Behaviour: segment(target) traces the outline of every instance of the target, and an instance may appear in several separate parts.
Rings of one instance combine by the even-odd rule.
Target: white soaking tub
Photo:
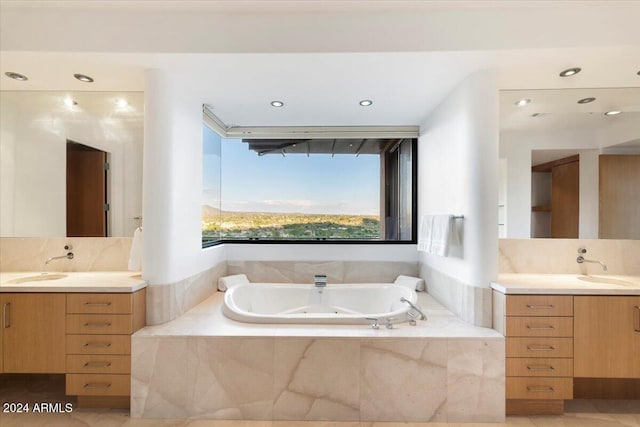
[[[392,323],[405,322],[408,318],[409,304],[400,300],[404,298],[414,304],[417,304],[417,295],[415,291],[403,286],[391,284],[353,284],[329,285],[321,290],[310,284],[284,284],[252,283],[237,286],[227,290],[224,297],[223,312],[226,316],[236,321],[252,323],[294,323],[317,324],[372,324],[367,318],[376,318],[381,325],[386,324],[389,318]]]

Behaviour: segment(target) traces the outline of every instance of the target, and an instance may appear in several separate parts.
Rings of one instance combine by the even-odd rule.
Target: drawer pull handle
[[[553,309],[554,307],[554,305],[553,304],[545,305],[532,305],[528,304],[525,306],[529,309]]]
[[[634,328],[634,331],[640,333],[640,306],[634,306],[638,313],[638,324],[637,328]]]
[[[527,386],[527,390],[528,392],[537,393],[552,393],[555,391],[553,387],[549,386],[541,387],[535,387]]]
[[[96,307],[106,307],[111,306],[111,302],[101,303],[85,302],[84,304],[85,306]]]
[[[556,328],[552,325],[544,326],[535,326],[527,325],[527,329],[534,330],[553,330]]]
[[[103,348],[107,348],[111,346],[111,343],[97,342],[88,342],[83,345],[83,347],[90,347]]]
[[[111,322],[95,323],[88,322],[84,324],[84,327],[109,327],[111,326]]]
[[[546,346],[540,346],[532,345],[528,345],[527,348],[528,350],[533,351],[551,351],[555,350],[555,347],[550,345]]]
[[[530,371],[553,371],[555,370],[553,366],[549,365],[527,365],[527,369]]]
[[[88,389],[107,389],[111,387],[111,383],[87,383],[83,385],[83,388]]]
[[[3,325],[5,329],[10,327],[11,326],[10,321],[10,314],[9,309],[11,305],[10,301],[5,303],[3,305],[3,314],[2,312],[3,320]]]
[[[85,368],[107,368],[111,366],[111,362],[104,362],[97,361],[93,362],[87,362],[82,366]]]

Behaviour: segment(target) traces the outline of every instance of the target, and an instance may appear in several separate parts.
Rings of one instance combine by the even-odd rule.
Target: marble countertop
[[[484,340],[489,339],[505,339],[502,335],[492,329],[479,327],[466,323],[442,306],[427,293],[418,293],[418,303],[423,309],[428,317],[428,321],[418,321],[417,326],[410,326],[407,322],[397,324],[390,330],[381,325],[379,329],[374,329],[367,325],[287,324],[263,324],[238,322],[225,317],[221,310],[225,293],[217,292],[178,318],[164,324],[146,327],[135,333],[134,337],[138,338],[163,336],[186,337],[214,336],[229,337],[314,337],[331,338],[335,337],[348,338],[396,338],[419,337],[442,339],[463,339],[476,338]]]
[[[125,271],[89,272],[29,272],[0,272],[0,292],[70,292],[101,293],[127,293],[134,292],[147,286],[147,282],[142,279],[140,273]],[[44,278],[56,278],[48,281]]]
[[[492,289],[505,294],[553,294],[576,295],[640,295],[640,276],[612,275],[590,275],[568,274],[500,274],[496,282],[491,283]]]

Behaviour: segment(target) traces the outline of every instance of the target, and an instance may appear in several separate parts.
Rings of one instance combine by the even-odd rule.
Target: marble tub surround
[[[425,278],[426,288],[427,292],[431,295],[441,304],[465,321],[471,324],[483,327],[491,327],[492,321],[492,314],[491,289],[488,287],[480,287],[465,283],[457,279],[421,263],[420,266],[420,277]]]
[[[328,261],[324,262],[316,261],[247,261],[227,260],[227,274],[231,275],[238,274],[246,274],[251,282],[264,283],[313,283],[314,274],[327,274],[327,283],[392,283],[399,275],[418,276],[418,262],[380,261]]]
[[[619,275],[593,275],[563,274],[500,274],[497,280],[491,286],[494,290],[506,294],[550,294],[573,295],[640,295],[640,275],[635,276]]]
[[[592,239],[499,239],[499,273],[527,273],[590,274],[597,275],[606,274],[639,276],[640,272],[640,240]],[[578,264],[576,260],[580,246],[586,248],[588,252],[583,256],[588,259],[605,261],[609,271],[604,272],[599,264]]]
[[[0,238],[0,271],[4,272],[45,271],[72,272],[91,271],[127,271],[128,261],[132,239],[127,237],[97,238],[81,238],[77,237],[61,238],[37,238]],[[69,243],[73,246],[74,260],[63,259],[55,260],[45,266],[45,261],[48,257],[65,255],[64,246]]]
[[[131,272],[108,272],[70,272],[64,273],[63,277],[53,280],[38,280],[22,282],[21,279],[38,278],[43,275],[39,273],[25,272],[0,273],[0,292],[81,292],[85,293],[134,292],[147,286],[146,281],[142,280],[139,273]]]
[[[360,325],[260,325],[235,322],[223,316],[220,311],[223,294],[217,293],[174,321],[140,330],[132,337],[132,416],[147,418],[197,418],[220,419],[362,421],[443,421],[454,422],[470,420],[497,422],[504,421],[504,338],[494,330],[469,325],[459,319],[426,294],[421,294],[419,301],[430,319],[413,327],[405,323],[391,330]],[[467,395],[478,392],[483,395],[464,399],[457,398],[464,391]]]
[[[182,315],[216,292],[219,278],[227,275],[227,263],[223,261],[204,271],[195,275],[175,283],[165,284],[152,284],[147,287],[147,325],[156,325],[168,322]]]

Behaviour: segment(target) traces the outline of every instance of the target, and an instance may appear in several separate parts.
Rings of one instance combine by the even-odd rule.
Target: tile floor
[[[95,410],[75,409],[71,412],[62,414],[38,413],[21,414],[0,412],[0,427],[189,427],[439,427],[448,426],[471,427],[497,427],[501,426],[520,427],[640,427],[640,400],[575,400],[567,402],[565,416],[515,416],[507,417],[506,423],[469,423],[465,424],[425,423],[355,422],[243,421],[131,419],[126,410]],[[27,382],[22,376],[9,376],[5,374],[0,379],[0,402],[28,402],[32,405],[36,402],[74,402],[64,396],[64,376],[42,376],[42,381],[34,381],[32,376]]]

